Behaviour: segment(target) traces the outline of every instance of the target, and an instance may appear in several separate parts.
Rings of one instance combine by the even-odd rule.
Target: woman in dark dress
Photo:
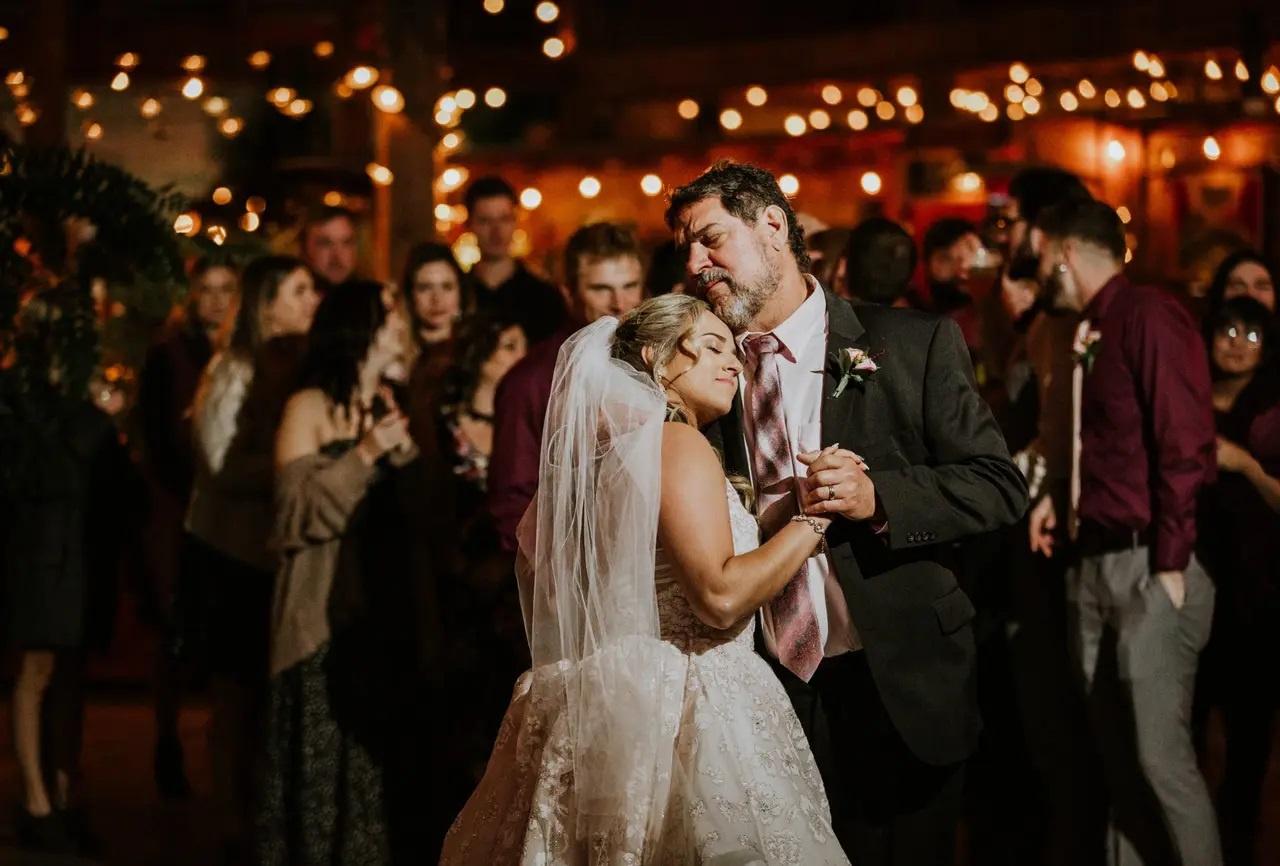
[[[322,302],[311,330],[301,389],[288,401],[277,438],[276,539],[281,555],[272,614],[269,699],[264,770],[257,803],[258,853],[261,866],[362,866],[389,862],[390,848],[385,773],[395,762],[395,720],[402,707],[402,668],[411,649],[411,626],[401,601],[409,567],[401,553],[407,528],[396,522],[396,482],[415,453],[408,425],[383,377],[403,363],[408,333],[402,316],[387,306],[380,284],[355,282],[335,288]]]
[[[1275,348],[1275,334],[1268,329],[1273,315],[1252,296],[1236,296],[1211,311],[1204,325],[1214,377],[1213,397],[1218,436],[1218,478],[1202,491],[1198,519],[1198,555],[1215,581],[1218,595],[1212,637],[1202,666],[1201,703],[1222,708],[1226,746],[1226,766],[1218,801],[1226,864],[1255,863],[1262,785],[1268,765],[1280,686],[1268,666],[1280,657],[1280,383],[1268,365]]]

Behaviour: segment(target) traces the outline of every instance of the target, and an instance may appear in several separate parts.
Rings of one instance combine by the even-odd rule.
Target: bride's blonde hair
[[[658,296],[645,301],[621,318],[614,336],[612,356],[627,363],[639,371],[648,375],[665,391],[664,376],[665,368],[678,352],[695,357],[687,345],[701,314],[709,309],[706,303],[693,296],[673,293]],[[681,408],[668,402],[668,419],[693,423]],[[644,349],[649,349],[650,357],[646,359]]]

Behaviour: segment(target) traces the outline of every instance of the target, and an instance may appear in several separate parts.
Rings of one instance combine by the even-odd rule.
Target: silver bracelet
[[[825,530],[817,518],[806,515],[797,515],[790,518],[790,522],[795,523],[806,523],[819,536],[820,540],[818,550],[825,553],[827,549]]]

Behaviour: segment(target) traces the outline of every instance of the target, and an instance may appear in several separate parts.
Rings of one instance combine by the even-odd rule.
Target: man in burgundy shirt
[[[574,331],[606,315],[620,316],[638,305],[643,297],[644,274],[642,254],[634,233],[628,228],[603,221],[582,227],[571,236],[564,252],[565,284],[561,287],[570,313],[570,322],[538,344],[501,380],[495,400],[494,440],[488,475],[488,502],[504,551],[516,552],[516,528],[537,489],[543,425],[559,349]]]
[[[1041,280],[1058,285],[1060,299],[1083,312],[1075,346],[1073,427],[1079,432],[1073,452],[1072,492],[1065,524],[1076,549],[1067,579],[1074,649],[1086,684],[1110,794],[1109,862],[1117,865],[1179,863],[1183,866],[1217,866],[1222,862],[1214,811],[1191,744],[1190,707],[1199,654],[1209,635],[1214,601],[1214,587],[1193,555],[1197,492],[1214,471],[1215,438],[1207,361],[1194,323],[1176,299],[1157,289],[1130,285],[1121,272],[1126,249],[1123,226],[1112,208],[1102,202],[1063,202],[1039,218]],[[1048,497],[1031,514],[1032,547],[1049,553],[1058,516]]]

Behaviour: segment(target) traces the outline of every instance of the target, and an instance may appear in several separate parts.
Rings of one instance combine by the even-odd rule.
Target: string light
[[[1123,224],[1129,224],[1132,219],[1131,213],[1127,207],[1123,205],[1116,208],[1116,213]]]
[[[462,136],[457,132],[448,132],[441,140],[441,144],[445,149],[452,150],[457,148],[461,144]]]
[[[268,91],[267,100],[279,108],[283,109],[293,101],[297,94],[293,88],[287,87],[278,87]]]
[[[743,118],[740,112],[735,109],[730,108],[722,111],[719,117],[719,122],[724,129],[731,131],[739,129],[743,122]]]
[[[1146,52],[1139,50],[1134,53],[1133,58],[1133,67],[1139,71],[1148,71],[1150,64],[1150,60]]]
[[[1073,112],[1079,108],[1079,101],[1074,93],[1065,90],[1059,97],[1059,102],[1064,111]]]
[[[1151,55],[1150,62],[1147,72],[1153,78],[1163,78],[1166,73],[1164,65],[1160,59],[1155,55]]]
[[[978,173],[970,171],[959,174],[953,179],[953,184],[957,191],[964,193],[974,193],[981,189],[982,183],[982,178]]]
[[[1043,86],[1039,80],[1035,78],[1030,78],[1025,83],[1026,92],[1031,96],[1037,97],[1043,94]]]
[[[807,124],[804,118],[798,114],[791,114],[786,117],[784,121],[784,129],[790,136],[797,137],[803,135],[807,130]]]
[[[227,236],[226,228],[220,225],[212,224],[206,230],[206,234],[216,246],[221,246],[225,243]]]
[[[552,23],[560,16],[560,10],[556,3],[545,0],[539,3],[535,10],[535,17],[543,23]]]
[[[15,70],[15,71],[8,73],[5,78],[5,84],[11,87],[22,85],[26,81],[25,73],[21,70]]]
[[[808,123],[813,129],[821,131],[827,129],[831,123],[829,114],[824,110],[818,109],[811,111],[808,117]]]
[[[1110,139],[1107,144],[1105,151],[1106,156],[1111,162],[1120,163],[1126,158],[1126,150],[1122,142],[1116,139]]]
[[[439,180],[440,189],[445,192],[451,192],[459,188],[466,180],[468,176],[468,172],[462,168],[454,166],[445,169],[441,174]]]
[[[1118,91],[1109,88],[1105,93],[1104,100],[1107,106],[1113,108],[1119,107],[1122,103],[1122,99]]]
[[[658,195],[662,191],[663,187],[662,180],[658,175],[650,173],[641,178],[640,184],[641,190],[646,196],[653,197]]]
[[[1170,170],[1174,168],[1176,164],[1176,156],[1174,152],[1171,148],[1164,148],[1160,155],[1160,162],[1163,168]]]
[[[82,110],[86,110],[92,107],[95,101],[93,95],[87,90],[82,89],[75,91],[72,97],[72,101],[75,106]]]
[[[379,85],[372,90],[372,99],[376,107],[381,111],[392,114],[401,112],[405,106],[405,99],[398,89],[390,85]]]
[[[965,107],[970,111],[976,113],[981,113],[991,106],[990,101],[987,95],[980,91],[976,91],[967,93],[965,100]]]
[[[1204,68],[1205,75],[1208,79],[1216,81],[1223,79],[1223,73],[1221,68],[1217,62],[1212,58],[1206,61]]]
[[[263,213],[266,209],[266,201],[260,196],[255,195],[247,198],[245,202],[245,207],[246,211],[258,214]]]
[[[781,176],[778,180],[780,190],[785,195],[789,197],[795,196],[798,193],[800,186],[798,178],[793,174],[788,173]]]
[[[344,196],[336,190],[328,190],[321,199],[326,206],[333,207],[343,206],[344,201]]]
[[[505,3],[504,0],[484,0],[483,5],[484,11],[492,15],[496,15],[501,13],[505,7]]]
[[[1012,103],[1007,105],[1006,110],[1006,114],[1009,119],[1013,121],[1019,121],[1025,119],[1027,113],[1022,103]]]
[[[908,122],[912,124],[917,124],[923,121],[924,117],[924,108],[919,104],[915,104],[905,109],[904,115]]]
[[[198,214],[194,212],[185,212],[177,216],[173,224],[173,228],[176,233],[188,236],[193,236],[199,231],[200,225],[200,219]]]
[[[1206,158],[1211,161],[1215,161],[1220,158],[1222,154],[1221,148],[1215,137],[1211,136],[1207,136],[1204,140],[1202,146],[1202,150]]]
[[[127,89],[130,84],[130,78],[127,72],[121,70],[113,78],[110,84],[111,89],[117,92],[121,92]]]
[[[23,104],[16,108],[15,113],[20,125],[28,127],[34,124],[39,119],[39,112],[29,105]]]
[[[98,140],[102,138],[103,134],[103,126],[98,122],[94,121],[86,124],[83,128],[85,138],[89,140]]]
[[[454,101],[458,109],[469,110],[475,106],[477,99],[475,92],[468,88],[463,88],[458,90],[454,97]]]
[[[542,48],[544,55],[551,59],[558,59],[564,55],[566,48],[564,41],[558,37],[549,37],[544,42]]]
[[[677,107],[677,111],[680,117],[686,120],[693,120],[700,114],[700,107],[697,101],[693,99],[688,98],[680,101]]]
[[[1271,95],[1280,93],[1280,71],[1274,66],[1270,66],[1261,78],[1261,87],[1264,92]]]
[[[745,95],[746,101],[751,105],[755,107],[760,107],[766,104],[768,97],[767,91],[763,87],[756,85],[748,88]]]
[[[498,87],[491,87],[484,92],[484,101],[488,107],[495,109],[502,107],[506,102],[507,96],[504,90]]]
[[[1246,82],[1249,78],[1249,72],[1243,60],[1238,59],[1235,65],[1234,70],[1235,77],[1241,82]]]
[[[26,83],[17,85],[10,88],[11,95],[17,100],[23,100],[30,94],[30,88]]]
[[[1082,79],[1078,84],[1077,89],[1081,97],[1087,99],[1093,99],[1096,95],[1096,90],[1093,84],[1087,79]]]
[[[1130,107],[1134,109],[1143,109],[1146,105],[1146,100],[1141,91],[1135,87],[1129,89],[1126,99]]]
[[[821,97],[825,103],[832,106],[837,105],[843,100],[843,94],[840,88],[833,84],[828,84],[823,87],[821,93]]]
[[[242,229],[248,232],[254,232],[259,228],[261,221],[259,215],[253,212],[247,212],[240,217],[239,225]]]
[[[902,86],[897,91],[896,95],[897,101],[901,106],[905,108],[913,106],[918,103],[918,95],[915,89],[909,86]]]
[[[1167,101],[1169,97],[1168,90],[1164,83],[1160,81],[1153,81],[1150,86],[1151,97],[1158,102],[1163,102]]]
[[[369,162],[366,167],[366,173],[374,184],[378,186],[388,186],[393,182],[394,178],[392,171],[387,167],[375,162]]]
[[[868,87],[864,87],[859,89],[857,96],[858,103],[866,108],[870,108],[876,105],[880,98],[879,92],[873,88]]]
[[[202,80],[196,76],[192,76],[185,81],[181,90],[183,96],[189,100],[194,100],[199,98],[204,92],[204,85]]]
[[[451,222],[452,209],[448,203],[440,203],[435,206],[434,213],[436,219],[442,222]]]
[[[1009,79],[1016,83],[1021,84],[1026,82],[1030,76],[1027,66],[1022,63],[1018,62],[1011,65],[1009,69]]]
[[[1029,96],[1022,102],[1021,106],[1028,115],[1036,115],[1040,110],[1041,104],[1037,98],[1033,96]]]
[[[874,196],[878,194],[882,188],[882,180],[879,174],[874,171],[868,171],[863,173],[860,179],[860,185],[862,189],[867,195]]]
[[[126,52],[117,56],[115,60],[115,64],[119,69],[127,70],[135,68],[140,61],[139,55],[134,52]]]
[[[886,121],[890,120],[896,115],[896,110],[893,104],[887,101],[881,101],[876,106],[876,113],[879,118]]]
[[[159,100],[153,97],[148,97],[140,104],[140,112],[141,116],[147,119],[152,119],[161,114],[162,106]]]
[[[578,186],[578,189],[582,197],[589,199],[595,198],[601,191],[602,187],[601,183],[596,177],[588,175],[582,178]]]
[[[860,109],[854,109],[849,112],[846,118],[848,125],[855,131],[860,131],[865,130],[869,124],[868,114]]]
[[[292,100],[288,105],[287,110],[288,115],[295,118],[302,117],[309,113],[313,109],[313,104],[311,100],[300,98]]]
[[[193,54],[185,57],[181,62],[181,66],[186,72],[195,73],[202,71],[206,65],[206,59],[203,55]]]
[[[1026,96],[1024,89],[1020,85],[1011,83],[1005,87],[1004,93],[1006,101],[1012,103],[1021,103]]]
[[[228,100],[224,97],[215,95],[210,97],[204,101],[202,107],[205,113],[211,116],[220,116],[229,110],[230,104]]]
[[[979,118],[985,122],[993,122],[997,120],[999,116],[999,111],[994,104],[988,103],[978,114]]]
[[[247,61],[250,67],[256,70],[263,70],[271,63],[272,57],[271,52],[264,50],[258,50],[251,53],[248,57]]]
[[[229,187],[223,186],[219,186],[213,190],[211,197],[213,202],[218,205],[226,205],[230,203],[233,197],[232,192]]]
[[[9,31],[7,27],[0,26],[0,41],[6,41],[9,37]]]
[[[363,90],[375,84],[380,76],[378,70],[368,65],[358,65],[347,72],[343,81],[354,90]]]
[[[219,132],[225,137],[229,138],[233,138],[242,131],[244,123],[243,119],[238,117],[228,117],[220,121],[218,125]]]
[[[317,41],[313,48],[314,55],[318,58],[324,59],[333,55],[335,50],[334,42],[327,40]]]
[[[537,209],[542,202],[542,194],[536,187],[526,187],[520,194],[520,203],[523,208],[531,211]]]

